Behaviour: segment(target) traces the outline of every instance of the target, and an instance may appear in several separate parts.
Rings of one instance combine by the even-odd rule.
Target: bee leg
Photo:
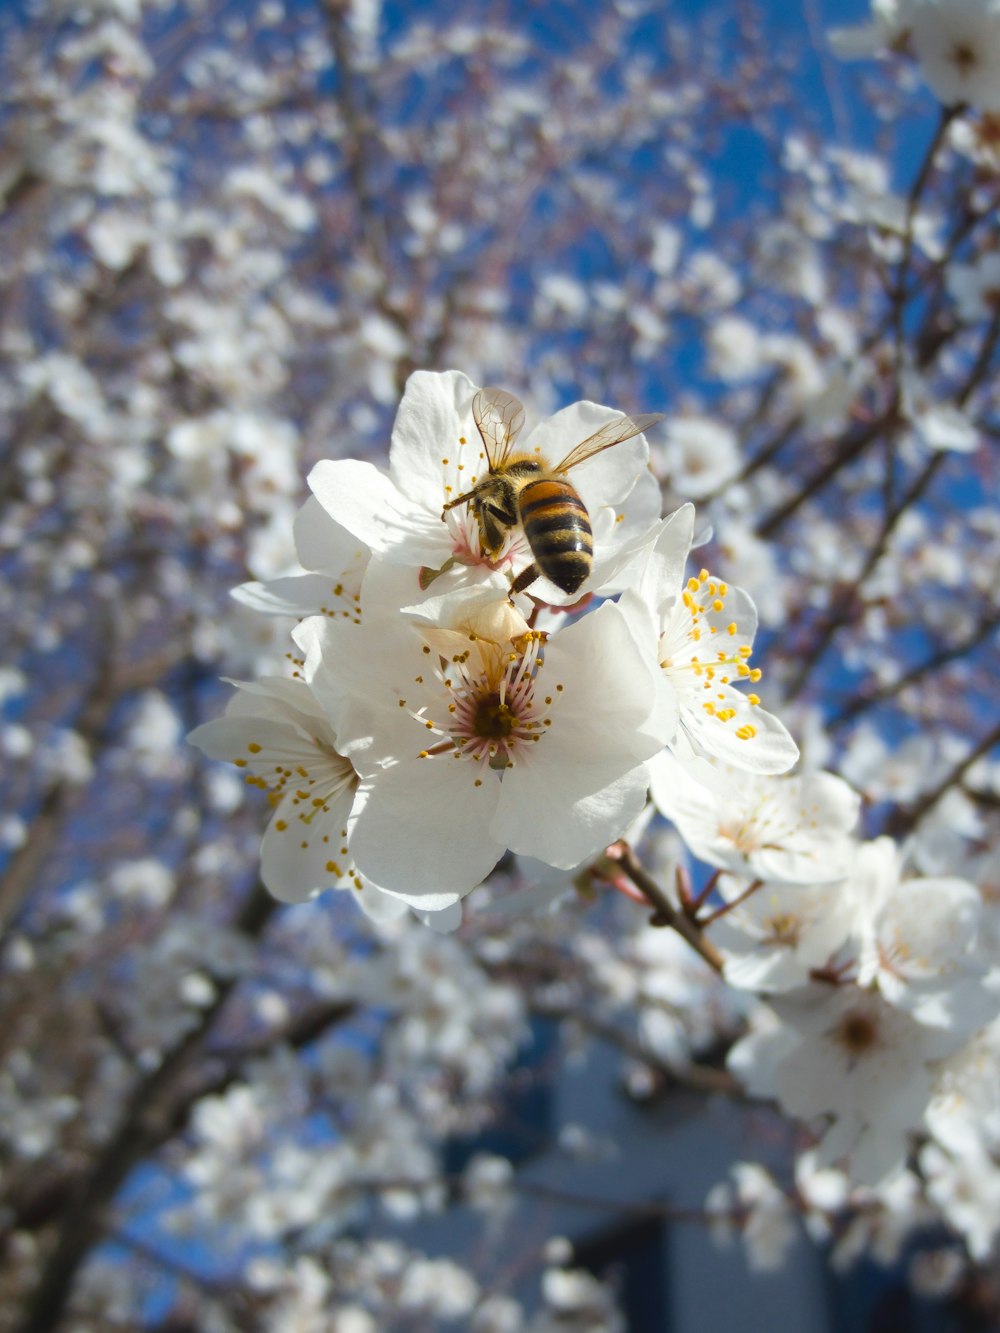
[[[540,571],[535,563],[531,561],[514,580],[511,585],[508,594],[510,601],[518,594],[526,590],[540,575]]]

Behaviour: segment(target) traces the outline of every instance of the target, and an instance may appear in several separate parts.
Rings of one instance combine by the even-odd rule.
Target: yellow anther
[[[735,734],[740,740],[747,740],[753,738],[756,734],[756,728],[751,724],[747,723],[738,729]]]
[[[762,670],[759,668],[750,669],[749,676],[750,680],[755,683],[759,681],[762,677]]]
[[[248,751],[252,754],[256,754],[260,753],[262,748],[260,744],[252,742],[247,745]]]
[[[758,695],[754,694],[748,694],[747,699],[748,703],[752,706],[756,706],[760,704],[760,699]]]
[[[731,622],[727,627],[727,633],[731,636],[735,636],[737,633],[737,626],[735,622]]]
[[[724,601],[717,597],[712,604],[712,609],[716,612],[721,612],[724,608]]]
[[[704,583],[710,578],[709,571],[703,568],[699,571],[698,580],[700,584]]]

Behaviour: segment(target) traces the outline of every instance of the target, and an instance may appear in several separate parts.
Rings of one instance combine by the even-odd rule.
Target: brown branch
[[[964,105],[942,107],[937,127],[925,154],[908,197],[903,240],[903,252],[897,269],[892,298],[897,359],[897,366],[902,364],[902,351],[904,339],[904,314],[907,301],[907,280],[909,275],[913,249],[913,225],[920,199],[930,175],[935,157],[953,121],[965,111]]]
[[[631,847],[622,840],[606,849],[605,856],[622,867],[625,873],[655,910],[649,924],[655,927],[674,929],[712,969],[721,975],[723,971],[723,961],[721,956],[695,923],[686,915],[675,908],[660,886],[647,873]]]
[[[173,1130],[178,1087],[238,981],[234,976],[219,983],[213,1002],[199,1016],[197,1025],[167,1053],[156,1070],[136,1086],[126,1106],[117,1129],[98,1154],[88,1174],[78,1184],[61,1217],[57,1238],[45,1261],[21,1319],[13,1325],[17,1333],[52,1333],[65,1312],[77,1273],[105,1231],[107,1209],[133,1169]],[[235,928],[251,938],[258,938],[278,905],[259,884],[249,897],[234,924]]]
[[[743,1100],[747,1097],[739,1081],[726,1070],[707,1065],[692,1064],[686,1067],[665,1064],[643,1044],[639,1038],[609,1022],[604,1022],[594,1015],[574,1009],[537,1003],[531,1004],[531,1011],[539,1016],[576,1024],[595,1037],[615,1047],[631,1059],[647,1066],[666,1081],[693,1091],[706,1094],[723,1094]]]
[[[1000,745],[1000,724],[998,724],[962,759],[948,773],[935,787],[910,806],[895,810],[886,822],[886,832],[897,838],[901,838],[916,826],[919,822],[950,789],[960,783],[967,772],[979,759]]]
[[[21,909],[37,881],[40,871],[56,845],[59,829],[87,788],[87,784],[59,777],[48,785],[41,797],[25,841],[12,855],[0,880],[0,932]],[[177,653],[159,657],[123,675],[116,674],[107,663],[104,669],[98,669],[72,726],[91,752],[100,747],[107,735],[112,714],[125,697],[154,685],[187,654],[186,646]]]
[[[826,653],[837,633],[861,604],[861,589],[888,550],[889,539],[903,515],[923,494],[944,462],[946,454],[939,452],[933,454],[892,510],[884,518],[878,536],[867,557],[861,570],[830,608],[810,651],[803,655],[798,670],[786,687],[788,698],[794,698],[802,691],[812,672]]]
[[[895,398],[889,408],[879,416],[855,429],[843,442],[834,457],[825,465],[797,492],[758,524],[756,530],[757,536],[766,539],[772,538],[783,525],[811,498],[825,487],[829,481],[858,456],[875,439],[883,433],[889,433],[899,425],[898,402]]]
[[[872,691],[858,694],[835,715],[827,720],[827,730],[835,730],[855,720],[870,709],[895,697],[914,684],[973,651],[990,638],[1000,627],[1000,614],[995,612],[980,622],[973,633],[959,643],[943,648],[928,658],[912,667],[895,681]]]

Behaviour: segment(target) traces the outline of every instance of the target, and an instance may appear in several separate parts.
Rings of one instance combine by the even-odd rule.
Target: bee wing
[[[486,387],[477,391],[472,401],[472,413],[485,447],[490,470],[494,471],[501,467],[511,453],[524,422],[524,407],[512,394],[498,388]]]
[[[654,413],[635,416],[623,416],[609,423],[601,429],[571,449],[553,470],[558,473],[564,473],[600,452],[636,436],[655,423],[663,419],[663,414]]]

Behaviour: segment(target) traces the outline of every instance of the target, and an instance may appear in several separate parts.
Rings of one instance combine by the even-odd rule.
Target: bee
[[[600,452],[631,439],[662,418],[661,413],[619,417],[579,443],[553,468],[538,453],[516,453],[515,444],[524,422],[524,408],[514,396],[499,388],[482,388],[473,397],[472,413],[486,452],[488,475],[470,490],[448,502],[441,513],[469,502],[478,522],[481,547],[488,558],[497,559],[508,531],[520,525],[534,559],[512,580],[509,597],[524,591],[542,574],[566,594],[577,592],[592,570],[593,538],[588,511],[573,485],[565,477],[570,470]]]

